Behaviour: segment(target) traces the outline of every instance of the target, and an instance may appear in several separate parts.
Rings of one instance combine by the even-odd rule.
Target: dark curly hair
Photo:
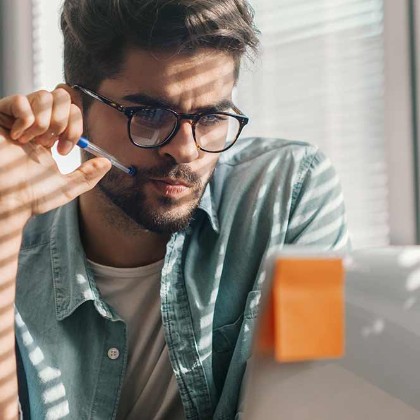
[[[255,53],[258,48],[258,31],[255,26],[253,12],[246,0],[64,0],[61,18],[61,26],[64,37],[64,69],[66,82],[70,84],[78,83],[94,89],[98,87],[101,81],[118,73],[125,51],[131,47],[154,51],[168,51],[178,54],[193,53],[201,48],[208,48],[229,53],[235,60],[237,77],[241,59],[245,53]]]

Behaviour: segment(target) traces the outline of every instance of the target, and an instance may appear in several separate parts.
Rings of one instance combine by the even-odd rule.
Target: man
[[[66,84],[51,92],[4,98],[0,103],[0,224],[1,240],[0,295],[4,374],[0,377],[2,418],[16,417],[17,371],[20,403],[24,418],[119,419],[231,419],[240,414],[239,399],[258,307],[266,257],[280,244],[318,245],[323,248],[345,248],[347,241],[342,196],[334,170],[318,149],[305,143],[255,138],[237,140],[247,119],[232,102],[232,91],[237,80],[241,58],[258,44],[251,11],[245,0],[177,0],[65,0],[61,20],[65,44],[64,60]],[[58,152],[68,154],[82,133],[123,163],[138,170],[133,178],[111,166],[107,159],[83,156],[83,165],[71,175],[60,175],[49,150],[58,141]],[[12,327],[16,302],[16,328]]]

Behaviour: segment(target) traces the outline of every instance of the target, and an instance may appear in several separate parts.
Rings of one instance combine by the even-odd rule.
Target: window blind
[[[383,0],[319,0],[315,2],[308,0],[253,0],[253,5],[256,11],[257,25],[262,32],[262,53],[254,63],[246,65],[242,72],[237,91],[237,101],[241,109],[251,117],[251,123],[244,134],[304,140],[316,144],[330,157],[338,172],[342,183],[348,216],[351,237],[354,247],[389,244],[389,219],[387,199],[388,187],[384,134],[384,25]]]
[[[60,28],[59,17],[63,0],[32,0],[32,6],[33,32],[32,37],[34,56],[33,70],[34,90],[42,89],[53,90],[57,84],[64,82],[63,69],[63,38]],[[57,153],[55,146],[53,149],[53,155],[60,169],[64,173],[68,173],[77,168],[80,164],[80,152],[78,148],[74,148],[69,155],[63,156]]]

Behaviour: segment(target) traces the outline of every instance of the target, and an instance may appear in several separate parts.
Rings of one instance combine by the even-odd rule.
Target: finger
[[[69,174],[65,175],[66,180],[65,187],[61,191],[57,191],[50,195],[36,210],[37,213],[42,213],[66,204],[82,194],[92,189],[110,169],[112,165],[108,159],[104,158],[94,158],[86,161],[76,170]]]
[[[35,137],[31,142],[37,144],[41,145],[47,148],[51,148],[57,140],[57,135],[54,131],[49,130],[48,131],[40,136]]]
[[[27,97],[22,95],[15,95],[4,98],[0,100],[0,126],[8,130],[10,129],[10,137],[15,140],[21,136],[22,132],[31,126],[34,122],[35,118],[29,101]]]
[[[69,153],[80,138],[83,133],[83,119],[81,110],[76,105],[72,104],[70,108],[70,113],[67,127],[65,131],[61,134],[58,145],[57,149],[60,154],[65,155]]]
[[[60,88],[55,90],[51,93],[53,101],[50,123],[48,131],[40,136],[37,136],[34,140],[36,143],[51,148],[56,141],[59,135],[63,133],[66,130],[68,123],[71,106],[71,97],[64,89]]]
[[[69,93],[65,90],[61,88],[57,88],[52,92],[53,100],[53,106],[52,113],[51,117],[50,130],[58,135],[62,134],[66,130],[68,123],[71,107],[71,97]]]
[[[32,108],[35,119],[31,127],[24,131],[22,136],[18,139],[22,143],[27,143],[36,137],[41,135],[45,133],[49,129],[51,121],[52,110],[53,102],[53,97],[51,93],[47,91],[39,91],[32,94],[28,95],[28,98]]]

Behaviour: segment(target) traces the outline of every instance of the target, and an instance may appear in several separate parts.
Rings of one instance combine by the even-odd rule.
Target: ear
[[[60,88],[66,90],[69,94],[71,97],[72,102],[82,110],[83,110],[83,105],[82,96],[81,92],[64,83],[61,83],[56,86],[56,89]]]

